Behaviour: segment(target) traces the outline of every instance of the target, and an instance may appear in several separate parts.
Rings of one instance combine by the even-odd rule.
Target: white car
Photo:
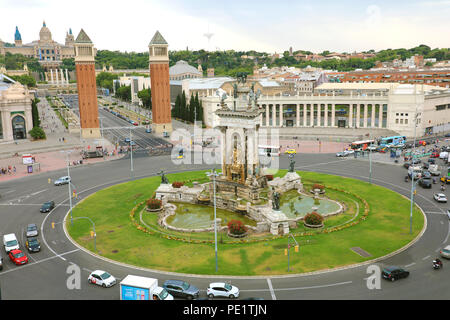
[[[434,199],[439,202],[447,202],[447,198],[445,194],[441,193],[435,193],[434,195]]]
[[[3,242],[6,253],[9,253],[10,251],[19,249],[19,244],[15,235],[15,234],[11,233],[13,234],[7,234],[3,236]]]
[[[208,288],[207,289],[207,295],[209,298],[220,297],[227,297],[231,299],[233,299],[239,297],[239,290],[238,288],[227,283],[222,282],[218,282],[216,283],[210,283]]]
[[[71,180],[69,176],[63,176],[65,177],[61,177],[54,182],[54,185],[56,186],[65,185],[63,184],[68,184]]]
[[[111,275],[107,272],[100,270],[95,270],[89,275],[88,280],[89,283],[94,284],[101,286],[105,288],[110,287],[116,284],[116,279]]]
[[[450,259],[450,245],[448,246],[447,246],[440,250],[440,255],[445,258]]]

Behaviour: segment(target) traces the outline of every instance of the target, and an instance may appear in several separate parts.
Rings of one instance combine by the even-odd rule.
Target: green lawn
[[[352,219],[357,211],[354,201],[358,203],[361,213],[365,209],[362,201],[351,195],[329,189],[327,187],[346,190],[365,199],[370,207],[369,217],[355,226],[328,234],[320,233],[309,236],[296,236],[297,240],[300,244],[300,252],[296,253],[291,249],[290,264],[291,273],[307,272],[336,267],[361,262],[385,255],[402,247],[416,237],[423,227],[424,219],[417,207],[413,215],[413,235],[409,235],[409,201],[398,194],[387,189],[357,180],[309,172],[298,172],[301,176],[306,190],[314,183],[324,184],[329,197],[346,203],[348,210],[343,214],[325,220],[325,228],[342,224]],[[151,177],[114,186],[100,191],[87,198],[75,207],[73,211],[74,217],[81,216],[89,217],[96,223],[97,243],[98,253],[108,258],[142,267],[177,272],[199,274],[215,274],[214,243],[202,243],[194,244],[162,238],[159,233],[148,234],[136,229],[130,218],[130,212],[137,204],[150,198],[160,183],[160,177]],[[229,240],[225,234],[219,234],[218,254],[219,258],[219,274],[236,275],[271,275],[287,273],[287,258],[284,254],[284,250],[287,246],[287,238],[275,239],[271,240],[252,243],[221,243],[220,240]],[[76,220],[73,227],[67,222],[68,230],[73,239],[88,249],[93,251],[93,240],[90,236],[91,225],[86,220]],[[205,171],[168,174],[169,181],[205,182]],[[185,235],[177,234],[183,238],[214,239],[214,233]],[[371,258],[364,258],[351,251],[351,247],[360,247],[371,254]],[[162,231],[156,224],[156,216],[144,212],[144,221]],[[302,226],[290,232],[298,234],[307,230]],[[134,218],[139,221],[139,209]]]

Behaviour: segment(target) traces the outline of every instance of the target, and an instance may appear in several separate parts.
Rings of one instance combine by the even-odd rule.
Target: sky
[[[148,43],[158,29],[169,44],[169,50],[229,50],[244,51],[253,50],[270,53],[287,51],[291,46],[294,50],[306,50],[318,53],[327,50],[334,52],[347,52],[415,47],[423,43],[433,48],[450,48],[450,0],[338,0],[227,0],[223,1],[199,0],[63,0],[0,0],[0,39],[6,42],[14,42],[15,27],[18,26],[24,44],[39,39],[39,31],[44,20],[52,33],[53,40],[63,44],[66,33],[71,27],[76,38],[82,27],[99,50],[111,50],[143,52],[148,50]],[[205,36],[207,32],[212,34],[210,40]]]

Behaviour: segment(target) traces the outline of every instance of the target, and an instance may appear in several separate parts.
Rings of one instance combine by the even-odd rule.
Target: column
[[[348,127],[351,128],[353,127],[353,104],[351,104],[353,103],[349,104],[349,123]]]
[[[383,120],[383,105],[380,104],[379,107],[379,120],[378,127],[381,128],[382,128]]]
[[[59,86],[59,84],[58,71],[59,70],[55,69],[56,83],[57,86]]]
[[[299,127],[300,125],[300,105],[298,104],[296,104],[296,126]]]
[[[374,128],[375,126],[375,105],[373,104],[371,104],[371,109],[372,107],[371,114],[371,127]]]
[[[328,104],[324,104],[324,127],[328,127]]]
[[[69,85],[69,84],[68,69],[65,69],[66,80],[66,84]]]
[[[271,105],[273,106],[272,113],[272,127],[275,127],[276,125],[276,104]]]
[[[364,118],[363,127],[366,128],[367,126],[368,118],[367,120],[368,110],[368,105],[366,104],[362,105],[364,106]]]
[[[282,127],[283,127],[283,104],[280,104],[279,107],[279,118],[280,118],[279,122],[279,126]]]
[[[317,104],[317,126],[320,127],[321,125],[321,104],[319,104],[321,103]]]
[[[269,106],[270,105],[266,104],[266,127],[269,127],[270,125],[270,120],[269,122],[270,118]]]
[[[53,69],[50,69],[50,80],[51,78],[50,83],[53,84]]]
[[[63,86],[66,82],[66,79],[65,81],[64,76],[63,69],[60,69],[61,77],[61,83]]]
[[[331,122],[331,127],[335,127],[335,105],[333,102],[332,107],[332,115],[331,120],[332,124]]]
[[[354,127],[359,128],[360,126],[360,105],[359,102],[356,106],[357,110],[356,111],[356,126]]]
[[[306,127],[307,125],[307,105],[305,104],[303,104],[303,126]]]
[[[314,104],[310,104],[310,127],[313,127],[314,125]]]

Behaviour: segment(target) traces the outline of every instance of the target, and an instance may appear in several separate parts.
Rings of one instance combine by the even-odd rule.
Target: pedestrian
[[[16,173],[16,168],[17,167],[13,166],[13,171],[15,175]]]

